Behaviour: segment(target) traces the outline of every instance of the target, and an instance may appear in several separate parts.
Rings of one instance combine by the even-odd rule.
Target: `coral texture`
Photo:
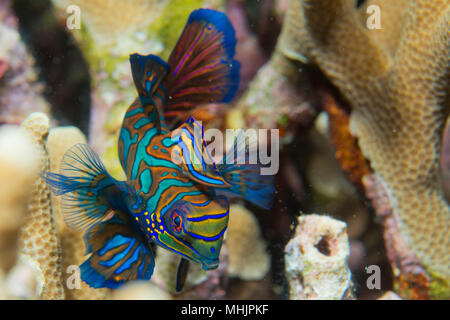
[[[351,273],[349,269],[347,260],[350,252],[345,223],[326,216],[312,214],[299,217],[297,226],[294,237],[287,244],[285,250],[285,268],[287,280],[290,288],[290,299],[294,300],[315,299],[347,299],[352,297],[352,290]]]
[[[368,17],[363,9],[355,10],[354,1],[345,0],[329,1],[294,0],[290,3],[279,44],[288,52],[307,57],[309,62],[317,65],[351,105],[350,128],[358,140],[359,146],[375,172],[389,188],[390,201],[397,216],[399,227],[407,243],[432,275],[444,279],[450,279],[450,233],[450,209],[444,197],[439,166],[442,135],[449,107],[449,88],[450,4],[445,0],[433,1],[415,0],[403,6],[386,6],[382,11],[399,17],[400,22],[387,23],[382,26],[384,35],[392,34],[393,38],[388,41],[378,30],[367,29],[365,22]],[[382,6],[390,1],[377,1]]]
[[[79,287],[66,285],[73,277],[79,275],[72,272],[71,266],[78,266],[82,264],[86,258],[85,253],[84,242],[82,233],[68,228],[64,221],[60,205],[60,197],[52,194],[52,204],[56,230],[61,246],[61,256],[62,280],[64,284],[66,299],[77,299],[86,300],[103,299],[108,298],[109,293],[109,289],[93,289],[79,279],[74,279],[75,282],[79,284]],[[65,127],[60,127],[52,128],[49,133],[46,142],[46,147],[49,157],[51,172],[59,172],[60,164],[64,154],[69,148],[78,143],[87,143],[84,134],[76,127],[69,126]]]
[[[151,282],[137,281],[133,281],[126,284],[119,289],[114,291],[111,298],[114,300],[168,300],[172,299],[171,295],[167,293],[167,292]]]
[[[52,212],[50,191],[43,178],[39,177],[30,185],[31,193],[28,203],[27,213],[22,227],[19,241],[20,253],[38,267],[44,280],[41,297],[45,299],[64,299],[64,292],[62,280],[59,242],[57,236]],[[47,152],[45,148],[45,140],[47,137],[49,129],[49,119],[45,114],[37,112],[27,117],[21,125],[33,140],[34,146],[39,153],[40,161],[39,172],[46,171],[49,169],[49,164]]]
[[[83,22],[95,42],[100,46],[113,45],[117,42],[121,41],[125,41],[137,31],[143,29],[159,15],[168,1],[166,0],[139,0],[117,1],[76,0],[75,1],[57,0],[53,2],[59,7],[65,9],[72,5],[77,5],[80,9],[80,16],[82,16]]]
[[[26,205],[30,192],[29,185],[35,181],[37,174],[38,155],[33,147],[32,142],[26,134],[18,127],[0,127],[0,181],[3,181],[0,185],[0,273],[7,273],[10,268],[16,263],[17,253],[17,240],[20,229],[24,222],[27,207]]]
[[[229,257],[229,265],[227,270],[228,276],[235,276],[245,280],[258,280],[263,278],[269,270],[270,264],[270,257],[266,250],[266,244],[262,236],[258,222],[252,213],[241,205],[234,204],[230,206],[230,218],[225,240],[226,245]]]

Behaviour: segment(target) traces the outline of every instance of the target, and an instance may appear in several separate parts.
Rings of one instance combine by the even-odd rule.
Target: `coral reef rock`
[[[245,280],[260,280],[266,275],[270,267],[270,257],[266,249],[266,243],[262,237],[259,225],[257,220],[251,212],[241,205],[235,204],[230,206],[230,218],[228,227],[225,238],[225,242],[228,252],[229,265],[227,270],[228,276],[235,276]]]
[[[33,147],[32,141],[20,128],[11,126],[5,126],[0,128],[0,218],[0,272],[6,273],[16,263],[17,249],[17,241],[20,229],[23,225],[26,214],[26,205],[30,192],[28,186],[35,181],[38,171],[38,154]]]
[[[61,246],[61,264],[63,275],[62,281],[66,285],[72,278],[77,276],[73,271],[77,269],[72,266],[79,266],[86,260],[83,233],[72,229],[69,229],[65,223],[61,209],[60,197],[52,194],[52,204],[56,230]],[[60,172],[60,163],[66,151],[76,144],[81,143],[87,144],[86,137],[78,128],[71,126],[53,128],[49,131],[46,146],[50,162],[50,172]],[[79,286],[64,285],[66,299],[72,299],[91,300],[108,298],[110,290],[105,288],[99,289],[95,289],[90,287],[79,279],[74,280]]]
[[[169,294],[153,283],[149,281],[133,281],[128,283],[127,283],[122,287],[117,290],[113,290],[112,299],[115,300],[168,300],[173,298]]]
[[[19,239],[19,253],[32,263],[35,264],[42,274],[44,281],[40,295],[44,299],[64,299],[64,291],[61,279],[62,280],[59,242],[57,236],[52,212],[50,190],[43,178],[39,176],[29,187],[31,191],[24,223],[22,227]],[[33,144],[40,156],[39,165],[40,172],[49,170],[49,162],[45,144],[49,129],[49,119],[44,113],[36,112],[28,116],[21,125],[33,140]]]
[[[326,216],[312,214],[299,217],[295,235],[288,243],[285,248],[285,270],[290,289],[290,299],[294,300],[315,299],[350,299],[353,295],[353,289],[351,279],[351,274],[348,264],[348,260],[350,251],[349,246],[345,223]]]
[[[280,38],[280,44],[286,52],[295,53],[292,57],[307,57],[307,62],[318,66],[351,106],[350,129],[358,139],[358,144],[373,170],[388,187],[390,201],[398,218],[399,228],[407,242],[431,275],[448,282],[450,278],[450,209],[445,199],[439,166],[443,131],[449,108],[449,93],[450,3],[446,0],[429,1],[425,0],[400,1],[393,6],[392,1],[367,1],[359,8],[355,8],[355,1],[345,0],[291,0]],[[379,5],[382,13],[382,29],[368,29],[366,8],[372,4]]]

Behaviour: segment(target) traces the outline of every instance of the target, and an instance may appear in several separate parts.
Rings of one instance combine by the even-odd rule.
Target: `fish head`
[[[198,196],[190,201],[185,199],[177,202],[162,216],[163,231],[158,234],[158,241],[160,245],[192,261],[202,264],[203,269],[208,270],[217,268],[219,263],[219,255],[224,235],[227,228],[229,216],[229,205],[228,201],[225,197],[211,198],[206,196],[199,198]]]

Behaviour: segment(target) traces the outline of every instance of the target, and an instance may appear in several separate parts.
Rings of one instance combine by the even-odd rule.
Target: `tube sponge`
[[[285,267],[286,275],[290,288],[290,299],[295,300],[299,299],[303,300],[316,299],[347,299],[352,297],[352,290],[351,273],[349,269],[347,261],[350,253],[346,227],[345,223],[326,216],[312,214],[299,217],[295,235],[288,243],[285,248]]]

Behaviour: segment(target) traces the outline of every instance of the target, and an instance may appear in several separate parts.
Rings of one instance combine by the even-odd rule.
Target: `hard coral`
[[[52,200],[53,214],[55,222],[57,235],[61,246],[61,265],[63,273],[62,278],[63,283],[66,284],[72,279],[78,275],[73,273],[71,267],[81,265],[86,260],[83,236],[81,232],[74,230],[68,228],[64,221],[60,205],[60,197],[52,194]],[[84,134],[76,127],[69,126],[65,127],[60,127],[52,128],[49,133],[46,142],[46,147],[49,157],[51,172],[59,172],[61,161],[65,152],[71,147],[78,143],[87,143]],[[109,289],[93,289],[83,282],[78,278],[73,280],[80,286],[64,286],[66,299],[79,299],[83,300],[92,299],[106,299],[109,295]]]
[[[299,59],[306,56],[309,62],[317,65],[351,105],[350,128],[358,139],[359,146],[373,169],[388,187],[390,200],[398,220],[399,227],[407,243],[432,275],[442,279],[450,280],[450,209],[444,197],[439,166],[442,133],[449,108],[449,91],[450,3],[445,0],[432,1],[418,0],[409,2],[403,6],[388,5],[389,1],[368,2],[385,8],[380,12],[398,16],[401,23],[381,19],[383,30],[369,30],[365,23],[367,16],[365,10],[355,9],[354,1],[346,0],[315,1],[311,0],[291,0],[279,42],[284,51],[290,53],[292,58]],[[393,34],[393,39],[386,40],[387,34]]]
[[[51,204],[50,191],[43,178],[39,177],[30,185],[31,193],[28,203],[27,213],[21,231],[19,242],[20,254],[37,266],[41,273],[44,281],[41,294],[41,297],[45,299],[64,299],[64,292],[62,281],[60,254],[60,250],[53,217]],[[29,135],[33,142],[34,146],[39,154],[39,168],[40,172],[49,170],[49,164],[47,152],[45,148],[45,140],[47,137],[49,129],[49,119],[45,114],[36,112],[31,114],[21,125]]]
[[[0,182],[0,223],[0,273],[6,273],[16,263],[17,249],[17,241],[20,230],[24,222],[27,207],[26,204],[30,194],[29,185],[34,182],[38,173],[37,163],[39,158],[33,147],[33,143],[25,133],[19,127],[0,127]]]
[[[125,1],[79,0],[74,0],[70,1],[64,0],[54,0],[53,2],[59,7],[65,9],[72,5],[78,6],[80,10],[80,14],[87,29],[96,43],[101,45],[112,44],[131,36],[135,32],[143,29],[157,17],[168,1],[169,0],[129,0]]]
[[[263,278],[269,270],[270,264],[270,257],[266,251],[266,245],[261,233],[257,220],[251,212],[241,205],[234,204],[230,206],[230,217],[229,226],[225,238],[225,244],[227,248],[229,257],[229,264],[227,272],[231,276],[236,276],[245,280],[258,280]]]
[[[352,290],[351,273],[347,263],[350,251],[349,246],[345,223],[326,216],[312,214],[310,215],[300,216],[298,222],[294,237],[287,243],[285,250],[285,264],[286,276],[289,283],[290,291],[290,299],[347,299],[352,297]]]

